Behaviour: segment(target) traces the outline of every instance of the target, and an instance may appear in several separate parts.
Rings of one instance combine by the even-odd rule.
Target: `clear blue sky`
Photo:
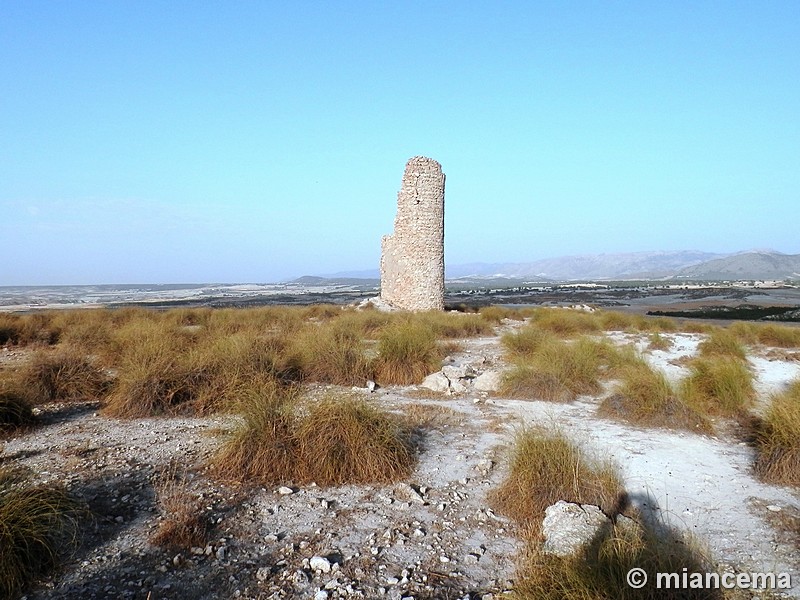
[[[448,263],[518,261],[571,254],[690,249],[726,252],[762,247],[798,254],[800,247],[800,2],[641,2],[245,2],[56,1],[0,0],[0,285],[74,283],[171,282],[267,282],[300,275],[377,267],[381,235],[391,232],[403,165],[410,156],[426,155],[441,161],[446,175],[446,255]]]

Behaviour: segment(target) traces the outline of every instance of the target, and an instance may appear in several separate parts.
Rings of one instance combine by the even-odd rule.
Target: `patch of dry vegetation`
[[[583,334],[601,332],[601,325],[595,313],[585,312],[581,310],[562,308],[544,308],[535,310],[530,323],[541,329],[550,332],[559,337],[572,337]]]
[[[305,484],[313,482],[324,486],[351,483],[389,482],[407,477],[416,461],[410,430],[397,418],[354,396],[346,395],[328,395],[315,402],[301,400],[296,391],[266,385],[254,393],[242,407],[244,422],[223,446],[214,460],[214,471],[223,479],[266,484]]]
[[[704,340],[699,344],[698,349],[700,356],[710,357],[717,356],[725,356],[735,358],[743,361],[747,359],[745,349],[739,341],[736,335],[728,329],[722,328],[713,328]]]
[[[603,399],[598,411],[600,415],[620,419],[638,426],[657,427],[671,427],[691,430],[709,431],[710,426],[705,416],[686,404],[661,371],[652,368],[645,360],[638,358],[635,362],[625,366],[619,376],[620,380],[611,395]]]
[[[737,322],[732,324],[729,328],[732,334],[736,336],[742,343],[750,345],[759,344],[772,347],[781,348],[800,348],[800,328],[782,325],[745,322]]]
[[[204,547],[208,541],[211,525],[206,515],[203,501],[192,493],[187,483],[179,477],[177,468],[173,465],[161,473],[155,484],[157,503],[161,515],[156,529],[149,539],[152,544],[168,549],[189,551],[193,547]]]
[[[499,510],[522,526],[526,548],[518,567],[513,597],[522,600],[636,600],[640,599],[667,600],[677,597],[674,589],[660,589],[652,584],[640,589],[629,587],[626,578],[628,571],[634,567],[645,569],[652,583],[656,581],[656,573],[705,573],[714,571],[714,565],[696,542],[679,535],[666,526],[649,526],[641,521],[623,520],[619,515],[628,509],[627,497],[616,465],[587,456],[561,433],[547,433],[531,428],[518,432],[510,459],[508,475],[491,498]],[[547,508],[560,500],[599,506],[613,520],[575,555],[562,557],[544,553],[541,547],[541,524]],[[681,590],[680,598],[709,600],[723,597],[715,590]]]
[[[506,336],[502,340],[512,348],[512,355],[517,357],[512,368],[504,374],[500,392],[503,396],[524,399],[539,399],[553,401],[571,401],[581,395],[597,394],[601,391],[600,378],[611,376],[632,359],[632,351],[619,349],[609,342],[585,337],[569,342],[562,341],[548,334],[540,335],[534,329],[522,332],[516,336]]]
[[[375,376],[377,381],[383,385],[392,384],[408,385],[421,382],[424,377],[440,367],[442,354],[436,342],[436,335],[431,328],[412,320],[407,320],[394,323],[382,331],[378,341],[378,353],[375,363]]]
[[[755,391],[753,385],[753,375],[743,361],[729,356],[718,355],[710,357],[698,357],[689,363],[691,373],[683,380],[679,394],[684,403],[693,410],[702,414],[732,417],[741,416],[750,408],[755,398]]]
[[[665,587],[659,588],[656,584],[658,573],[698,574],[704,581],[706,574],[715,572],[714,563],[698,543],[664,527],[650,527],[643,523],[638,526],[617,522],[602,531],[575,556],[561,557],[545,554],[531,547],[518,570],[518,580],[513,597],[519,600],[649,600],[723,600],[724,594],[718,589],[677,589]],[[629,571],[635,568],[643,569],[648,575],[647,585],[639,589],[629,586],[626,578]]]
[[[16,383],[5,380],[0,380],[0,434],[16,431],[32,425],[36,422],[28,396],[20,389]]]
[[[101,398],[108,386],[108,378],[101,368],[99,367],[83,353],[69,346],[52,351],[40,350],[34,354],[26,365],[18,374],[20,386],[25,389],[30,400],[35,404],[57,401],[72,401],[97,400]]]
[[[536,538],[547,507],[560,500],[600,506],[607,514],[616,514],[625,503],[625,494],[619,469],[612,463],[588,456],[561,432],[547,432],[538,429],[526,428],[517,432],[510,454],[507,476],[492,496],[492,500],[499,511],[516,521],[531,538]]]
[[[63,556],[75,548],[81,519],[86,513],[79,503],[61,486],[31,483],[26,473],[8,468],[0,468],[0,597],[13,598],[34,580],[52,570]]]
[[[673,341],[669,338],[664,336],[657,332],[651,333],[648,338],[648,349],[652,351],[666,351],[673,347]]]
[[[800,486],[800,380],[795,380],[784,392],[774,395],[764,416],[756,425],[755,430],[756,459],[755,464],[755,471],[764,481],[795,486]]]

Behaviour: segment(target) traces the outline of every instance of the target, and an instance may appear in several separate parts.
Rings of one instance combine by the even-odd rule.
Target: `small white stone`
[[[783,509],[779,506],[775,505],[768,505],[767,508],[769,511],[774,512],[779,512]]]
[[[319,571],[325,573],[329,573],[331,569],[331,562],[326,558],[318,555],[312,557],[309,562],[310,568],[315,571]]]
[[[294,491],[290,488],[286,486],[281,486],[277,489],[277,493],[281,495],[290,495],[294,493]]]

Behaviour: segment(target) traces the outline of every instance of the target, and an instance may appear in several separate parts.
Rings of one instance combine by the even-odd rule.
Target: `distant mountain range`
[[[446,276],[448,280],[481,278],[546,281],[647,279],[658,280],[678,279],[683,280],[800,280],[800,254],[791,255],[767,250],[759,250],[728,254],[723,254],[695,251],[663,252],[644,252],[567,256],[519,263],[474,263],[446,266]],[[336,273],[325,277],[339,279],[379,279],[379,270],[367,270]]]

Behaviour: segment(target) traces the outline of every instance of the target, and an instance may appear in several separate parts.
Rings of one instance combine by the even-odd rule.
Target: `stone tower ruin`
[[[393,307],[412,311],[443,310],[444,306],[444,198],[445,176],[439,163],[432,159],[418,156],[410,159],[406,165],[399,194],[393,234],[382,237],[381,274],[381,299]]]

